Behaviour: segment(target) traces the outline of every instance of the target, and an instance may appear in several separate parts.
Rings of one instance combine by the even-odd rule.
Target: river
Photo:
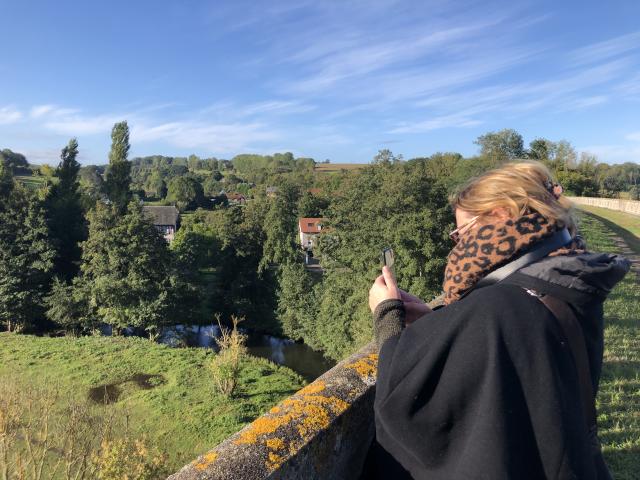
[[[308,381],[312,381],[334,366],[334,362],[324,357],[321,353],[314,350],[304,343],[295,342],[289,339],[243,331],[248,336],[246,345],[250,354],[259,357],[267,358],[275,363],[292,369]],[[176,347],[184,346],[189,347],[216,348],[215,337],[219,336],[220,332],[218,325],[177,325],[164,328],[159,339],[160,343]],[[109,326],[105,326],[102,333],[107,335],[111,334]],[[132,330],[126,328],[124,335],[130,335],[136,334]]]

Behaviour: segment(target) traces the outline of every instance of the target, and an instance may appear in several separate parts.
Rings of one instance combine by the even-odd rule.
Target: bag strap
[[[555,296],[545,295],[538,298],[549,310],[554,315],[562,329],[567,340],[576,366],[584,416],[588,432],[595,432],[596,426],[596,411],[588,357],[585,340],[582,328],[575,314],[569,305]]]
[[[565,227],[543,241],[536,244],[526,253],[515,260],[497,269],[486,276],[479,281],[474,288],[479,288],[497,283],[503,280],[520,269],[541,259],[553,251],[569,243],[572,239],[568,229]]]

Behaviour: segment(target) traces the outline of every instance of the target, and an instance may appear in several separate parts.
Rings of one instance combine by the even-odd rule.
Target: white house
[[[323,218],[305,218],[299,218],[299,239],[301,248],[307,250],[311,250],[316,246],[318,237],[322,229]]]

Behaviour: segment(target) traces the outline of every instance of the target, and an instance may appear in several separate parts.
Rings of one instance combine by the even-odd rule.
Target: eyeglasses
[[[473,225],[477,220],[480,216],[479,215],[474,217],[464,224],[456,229],[449,233],[449,238],[456,244],[458,243],[460,238],[460,234],[462,230]]]

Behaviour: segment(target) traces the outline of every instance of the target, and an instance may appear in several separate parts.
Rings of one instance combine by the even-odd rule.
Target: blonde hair
[[[557,199],[549,188],[554,184],[554,180],[547,167],[537,161],[524,161],[526,162],[510,163],[489,171],[468,181],[459,191],[450,197],[450,202],[454,210],[459,208],[475,216],[486,217],[492,216],[495,209],[505,209],[511,218],[517,218],[527,213],[538,212],[548,220],[557,223],[560,228],[567,227],[573,236],[577,232],[572,212],[572,205],[570,201],[561,195]]]

